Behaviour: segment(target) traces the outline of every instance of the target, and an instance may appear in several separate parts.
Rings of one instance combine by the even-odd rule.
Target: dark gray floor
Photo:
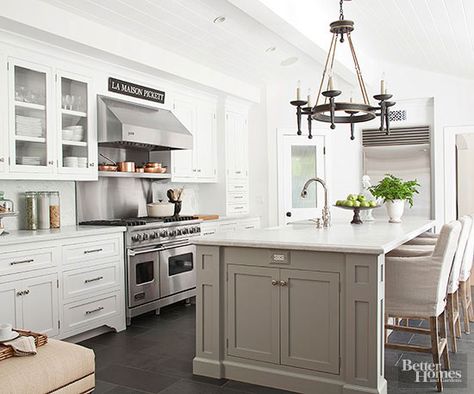
[[[162,310],[160,317],[150,314],[133,319],[132,324],[126,331],[119,333],[109,333],[80,343],[96,351],[96,393],[121,393],[125,394],[142,393],[187,394],[234,394],[245,393],[272,394],[289,392],[232,381],[199,377],[192,374],[192,361],[195,351],[195,307],[179,304]],[[433,385],[413,384],[412,376],[400,372],[402,359],[407,358],[413,361],[431,361],[431,356],[422,354],[403,354],[392,351],[385,351],[385,372],[388,383],[388,394],[403,393],[423,393],[436,392]],[[471,325],[473,332],[470,336],[464,335],[458,342],[460,351],[455,355],[451,354],[452,369],[461,369],[463,376],[463,384],[455,386],[446,384],[445,394],[474,394],[474,325]],[[396,340],[409,340],[413,343],[426,343],[427,338],[420,336],[413,336],[401,333]]]

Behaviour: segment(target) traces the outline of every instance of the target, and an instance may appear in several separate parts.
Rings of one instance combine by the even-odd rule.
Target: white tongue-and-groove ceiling
[[[232,76],[248,81],[258,83],[285,69],[279,63],[294,56],[299,59],[295,66],[313,65],[315,61],[233,5],[225,0],[41,0],[47,3],[112,28],[119,30],[142,40],[186,57]],[[227,21],[219,24],[213,23],[214,18],[225,15]],[[265,51],[272,47],[276,47],[276,51]]]

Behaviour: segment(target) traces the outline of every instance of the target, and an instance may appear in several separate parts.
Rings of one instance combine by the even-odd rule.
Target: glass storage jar
[[[38,229],[50,229],[50,200],[48,192],[38,192]]]
[[[5,213],[3,214],[15,212],[14,211],[14,208],[13,201],[5,198],[5,193],[2,191],[0,191],[0,214]]]
[[[60,199],[59,192],[55,191],[57,192],[50,192],[49,195],[49,204],[50,224],[50,228],[54,229],[56,228],[60,228]]]
[[[25,196],[26,214],[25,219],[26,217],[26,230],[36,230],[38,227],[37,201],[37,192],[25,192]]]

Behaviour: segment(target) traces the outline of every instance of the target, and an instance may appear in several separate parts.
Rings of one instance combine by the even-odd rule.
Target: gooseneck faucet
[[[323,227],[327,228],[330,226],[331,218],[330,212],[328,204],[328,191],[326,183],[323,179],[316,177],[310,179],[305,183],[301,192],[301,197],[306,198],[308,193],[307,189],[311,183],[316,182],[321,184],[324,190],[324,206],[322,210],[322,215]]]

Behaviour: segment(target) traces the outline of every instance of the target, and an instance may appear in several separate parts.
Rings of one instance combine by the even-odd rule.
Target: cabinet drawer
[[[227,188],[228,192],[243,192],[248,191],[248,183],[246,182],[230,182],[229,184],[228,182]]]
[[[120,282],[119,275],[119,267],[117,263],[110,263],[110,264],[99,267],[90,268],[65,272],[63,276],[63,295],[64,299],[67,299],[83,295],[87,295],[93,292],[99,291],[119,286]]]
[[[64,306],[64,331],[70,331],[75,330],[81,326],[94,324],[94,322],[120,313],[120,305],[119,292],[116,293],[99,296],[94,299],[88,299],[83,302],[79,302],[67,305]]]
[[[244,220],[239,223],[238,229],[241,230],[256,229],[260,228],[260,219],[257,218],[255,219]]]
[[[248,203],[243,203],[239,204],[228,204],[227,207],[227,213],[228,215],[239,214],[247,214],[249,211],[249,207]]]
[[[219,223],[218,230],[220,232],[227,232],[236,231],[237,229],[237,222],[222,222],[224,223]]]
[[[38,269],[48,268],[56,266],[57,264],[56,254],[57,252],[55,248],[43,248],[41,249],[27,250],[0,254],[0,274],[5,274],[14,273]]]
[[[201,235],[211,235],[216,233],[218,229],[218,227],[217,223],[212,223],[210,224],[206,223],[202,223],[201,226]]]
[[[228,203],[233,204],[233,203],[236,204],[248,203],[249,198],[247,192],[233,192],[228,194]]]
[[[119,256],[124,252],[121,249],[121,243],[118,237],[106,239],[96,241],[86,242],[64,246],[63,249],[63,265],[72,264],[85,261],[93,261],[99,263],[107,258]]]

